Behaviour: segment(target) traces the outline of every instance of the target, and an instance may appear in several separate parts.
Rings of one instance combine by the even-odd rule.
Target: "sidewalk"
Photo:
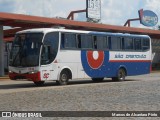
[[[10,80],[9,76],[8,75],[4,75],[6,76],[0,77],[0,81],[3,80]]]

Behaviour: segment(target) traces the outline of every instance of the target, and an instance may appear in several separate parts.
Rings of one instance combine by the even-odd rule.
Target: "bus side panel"
[[[150,68],[151,62],[113,62],[115,63],[111,63],[111,67],[112,66],[110,70],[111,71],[110,74],[106,75],[109,77],[115,77],[113,76],[117,75],[117,73],[120,68],[124,68],[126,70],[127,74],[127,76],[138,75],[146,74],[150,73]]]
[[[151,51],[141,52],[117,52],[111,51],[110,54],[110,61],[109,59],[110,64],[112,73],[113,71],[112,76],[117,75],[117,72],[120,67],[122,67],[126,69],[127,75],[128,76],[135,75],[139,75],[146,74],[150,73],[151,61]]]
[[[41,80],[45,81],[50,80],[57,80],[58,70],[59,70],[58,65],[59,67],[58,63],[53,63],[55,62],[52,63],[48,65],[42,65],[40,70],[41,72]]]
[[[106,76],[110,74],[109,71],[110,73],[109,65],[110,67],[109,58],[109,51],[90,51],[82,50],[81,53],[81,62],[86,74],[90,77],[93,78],[97,78],[108,77]],[[96,60],[95,57],[94,59],[95,55],[97,55],[97,56]]]
[[[146,74],[150,73],[150,67],[151,63],[149,62],[142,62],[138,63],[132,63],[128,64],[130,63],[126,64],[127,68],[127,74],[128,76],[135,75],[139,75]]]
[[[81,50],[81,59],[82,65],[87,75],[91,77],[92,78],[112,77],[116,77],[119,69],[122,67],[125,68],[128,76],[133,75],[138,75],[151,73],[150,72],[151,58],[149,50],[148,52],[116,52],[110,51],[112,52],[106,51],[101,51],[103,52],[102,56],[100,51],[96,51],[98,55],[98,58],[94,59],[94,51],[87,51],[83,50],[82,52]],[[141,58],[128,58],[130,57],[134,57],[137,56]],[[88,54],[91,52],[93,54]],[[95,64],[99,64],[99,66],[97,65]],[[141,57],[142,55],[142,59]],[[143,57],[144,55],[144,59]]]
[[[79,78],[84,78],[84,71],[80,61],[80,51],[76,50],[70,50],[64,49],[66,50],[60,50],[58,55],[57,57],[57,61],[59,65],[59,70],[60,68],[59,72],[61,72],[63,69],[68,68],[70,69],[72,73],[71,72],[72,76],[72,79]]]

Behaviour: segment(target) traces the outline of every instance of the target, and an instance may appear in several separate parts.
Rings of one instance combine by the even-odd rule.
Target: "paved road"
[[[94,83],[90,80],[74,81],[70,82],[70,84],[66,86],[57,86],[55,82],[50,82],[46,83],[43,87],[36,87],[32,82],[24,81],[12,81],[8,80],[0,81],[0,111],[39,111],[39,110],[44,111],[160,111],[160,73],[153,73],[148,75],[133,77],[128,77],[126,81],[122,82],[113,82],[109,79],[107,79],[101,83]]]

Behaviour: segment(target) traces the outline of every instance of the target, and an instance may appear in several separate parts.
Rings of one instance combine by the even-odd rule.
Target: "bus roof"
[[[130,37],[134,36],[149,37],[148,35],[143,35],[135,34],[123,33],[119,33],[105,32],[90,31],[87,31],[83,30],[85,31],[81,30],[73,30],[62,28],[38,28],[34,29],[29,29],[17,32],[17,34],[24,33],[30,33],[34,32],[35,34],[36,32],[40,33],[38,32],[42,33],[47,34],[45,33],[52,32],[56,32],[54,31],[63,32],[67,32],[78,33],[82,33],[83,34],[84,33],[93,34],[108,35],[112,35],[117,36],[115,35],[122,36],[132,36]]]

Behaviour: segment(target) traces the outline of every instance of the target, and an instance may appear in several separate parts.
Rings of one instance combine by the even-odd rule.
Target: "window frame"
[[[94,35],[95,38],[96,36],[96,40],[94,40],[94,47],[95,45],[95,41],[96,43],[96,48],[93,49],[98,50],[103,50],[104,51],[109,50],[108,37],[109,36],[103,35]],[[101,43],[97,41],[103,41]],[[102,45],[101,47],[100,49],[100,45]],[[101,39],[98,39],[99,38]],[[99,45],[99,43],[100,43],[100,44]]]
[[[61,38],[60,43],[60,49],[65,49],[72,50],[76,50],[78,48],[77,39],[77,34],[72,32],[60,32],[61,34],[60,33]],[[76,36],[75,37],[75,47],[66,47],[65,35],[70,35],[68,34]],[[63,41],[63,45],[62,43]],[[63,47],[62,48],[62,46],[63,46]]]
[[[82,40],[82,38],[81,38],[81,48],[82,50],[94,50],[94,40],[93,40],[93,34],[81,34],[82,37],[84,35],[88,37],[90,37],[90,40],[91,40],[91,44],[92,45],[91,48],[83,48],[82,44],[83,44],[82,41],[84,41],[84,40]],[[86,41],[86,40],[85,40]],[[88,41],[88,40],[87,41]]]
[[[143,38],[141,44],[142,44],[142,50],[144,51],[148,51],[150,48],[150,39],[146,38]],[[148,46],[144,46],[144,42],[143,44],[144,41],[148,41],[149,45],[148,43]],[[149,47],[147,49],[143,49],[145,47]]]
[[[40,59],[40,64],[41,66],[50,64],[54,61],[57,56],[59,48],[59,44],[60,44],[59,38],[60,36],[59,31],[52,31],[54,32],[49,32],[45,34],[43,40],[43,44],[41,48]],[[52,51],[52,54],[50,49],[53,49],[54,45],[52,44],[48,44],[50,42],[46,41],[48,42],[46,45],[45,40],[46,40],[46,36],[50,34],[54,34],[55,32],[58,36],[57,41],[57,46],[55,48],[56,52],[55,50],[55,55],[53,53]],[[43,52],[45,48],[45,51],[48,46],[48,60],[46,58],[45,62],[46,61],[46,63],[44,63],[43,64],[42,59],[43,61],[42,56],[44,53]],[[53,54],[54,56],[54,57],[53,58]],[[48,64],[47,62],[48,61]]]
[[[73,50],[83,50],[102,51],[120,51],[124,52],[126,51],[135,52],[148,51],[150,48],[150,41],[149,37],[138,36],[134,35],[128,35],[111,34],[92,33],[88,33],[66,32],[60,32],[60,49]],[[68,35],[66,34],[70,34],[75,36],[75,41],[74,39],[75,45],[75,47],[66,47],[65,43],[64,42],[64,47],[62,47],[63,37],[62,35]],[[143,50],[142,46],[143,47],[147,47],[145,46],[143,46],[143,41],[147,39],[149,42],[149,44],[148,49]],[[141,44],[141,49],[137,49],[136,51],[136,40],[140,40]],[[127,39],[133,40],[132,41],[132,48],[127,48],[126,49],[128,40]],[[119,42],[114,45],[117,46],[117,49],[113,49],[112,46],[114,40],[114,38],[117,43],[117,41]],[[91,40],[90,45],[89,43],[90,49],[89,47],[85,47],[88,45],[85,45],[90,40]],[[98,42],[100,39],[100,41],[102,40],[104,42]],[[108,45],[101,45],[103,44],[107,43],[106,44]],[[87,41],[86,43],[84,42]],[[84,40],[83,38],[84,36]],[[63,41],[65,42],[65,40]],[[85,46],[83,46],[84,44]]]
[[[132,37],[128,36],[130,37],[126,36],[124,38],[123,36],[124,42],[124,46],[123,46],[125,51],[134,51],[135,50],[134,37]],[[126,48],[127,46],[126,47],[127,41],[128,43],[130,39],[132,42],[132,48]],[[126,41],[126,39],[127,39],[127,40]],[[128,39],[129,39],[129,40],[128,41]]]

